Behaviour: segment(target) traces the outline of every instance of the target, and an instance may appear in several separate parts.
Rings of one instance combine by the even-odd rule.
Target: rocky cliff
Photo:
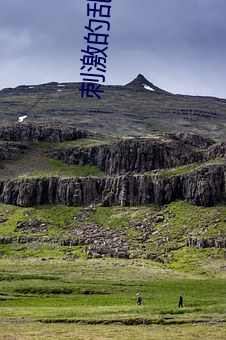
[[[0,181],[0,200],[5,203],[23,206],[32,206],[38,204],[59,204],[77,206],[87,205],[99,200],[104,206],[115,205],[130,206],[146,204],[153,202],[162,205],[177,199],[182,199],[197,205],[209,206],[214,204],[225,198],[226,194],[226,165],[221,164],[217,165],[212,165],[193,171],[188,174],[175,176],[166,178],[158,175],[139,175],[131,174],[127,175],[98,178],[93,177],[83,178],[75,178],[63,179],[57,178],[23,179]]]
[[[225,174],[226,166],[223,160],[226,148],[224,143],[216,143],[212,140],[191,134],[167,134],[150,138],[122,140],[116,143],[82,148],[68,147],[58,147],[50,152],[50,157],[72,164],[82,165],[87,164],[95,165],[107,173],[107,177],[76,177],[64,179],[55,177],[47,178],[29,178],[0,180],[0,202],[22,206],[32,206],[38,204],[58,204],[78,206],[88,205],[98,200],[105,206],[116,205],[128,206],[148,204],[152,202],[162,205],[177,199],[182,199],[197,205],[210,206],[225,198],[226,194]],[[73,128],[65,127],[60,128],[27,124],[17,124],[0,130],[0,139],[14,141],[38,141],[57,142],[87,137],[88,133]],[[161,171],[196,162],[201,162],[216,158],[223,158],[215,164],[203,166],[196,166],[195,170],[182,174],[167,176]],[[0,146],[0,160],[11,159],[20,152],[24,152],[26,145],[13,142],[3,142]]]
[[[84,148],[64,148],[56,150],[51,156],[68,164],[89,164],[96,165],[108,174],[111,175],[116,175],[134,172],[138,173],[142,173],[158,169],[162,169],[171,168],[199,161],[202,159],[202,155],[201,151],[194,151],[191,147],[180,141],[176,141],[171,139],[160,139],[152,138],[150,139],[140,139],[120,141],[111,145],[103,145]]]
[[[60,142],[68,140],[75,140],[80,138],[84,138],[92,134],[86,131],[79,130],[73,126],[72,127],[68,126],[57,126],[53,124],[52,126],[37,124],[24,124],[18,123],[20,124],[16,124],[0,127],[0,140],[7,141],[37,142],[39,141],[52,142]]]

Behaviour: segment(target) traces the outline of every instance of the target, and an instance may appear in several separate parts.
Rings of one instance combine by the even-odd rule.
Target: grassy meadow
[[[226,331],[225,325],[226,317],[226,302],[225,279],[216,279],[178,272],[166,268],[160,264],[145,260],[122,260],[118,259],[84,260],[80,259],[73,261],[57,259],[20,258],[1,258],[0,263],[1,270],[0,281],[0,318],[1,332],[0,339],[28,339],[49,338],[62,339],[66,337],[71,339],[165,339],[166,333],[169,338],[180,338],[191,339],[199,334],[199,338],[214,339],[214,333],[217,339],[223,339]],[[178,308],[178,296],[181,292],[184,298],[184,308]],[[136,306],[136,292],[141,294],[143,301],[142,306]]]
[[[98,207],[84,216],[85,208],[48,205],[26,208],[0,204],[0,238],[12,237],[14,241],[8,244],[0,244],[0,339],[105,339],[209,339],[224,339],[226,330],[226,296],[225,253],[224,249],[211,248],[199,249],[185,246],[190,232],[195,232],[194,237],[214,237],[225,232],[226,207],[222,204],[209,208],[191,206],[187,202],[178,201],[163,207],[152,205],[137,207]],[[64,246],[52,240],[74,238],[73,231],[79,230],[80,224],[99,224],[107,230],[125,230],[128,241],[137,246],[137,253],[141,258],[121,259],[106,257],[98,259],[89,259],[85,252],[85,246]],[[134,227],[131,221],[138,223],[155,214],[163,216],[165,220],[153,225],[152,242],[141,248],[137,240],[141,232]],[[17,228],[18,222],[38,219],[47,226],[36,232],[32,229]],[[160,261],[153,261],[142,258],[142,253],[151,252],[159,256]],[[15,240],[20,237],[33,237],[33,243],[19,243]],[[143,301],[142,306],[136,306],[136,292],[141,294]],[[178,308],[179,293],[184,296],[184,308]],[[164,239],[169,238],[167,243],[159,244],[159,238]],[[51,241],[45,243],[46,238]]]

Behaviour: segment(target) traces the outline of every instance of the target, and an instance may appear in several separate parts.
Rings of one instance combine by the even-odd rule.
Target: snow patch
[[[57,92],[61,92],[63,90],[58,89]]]
[[[149,86],[145,84],[143,84],[144,88],[151,91],[156,91],[154,89]]]
[[[24,119],[27,118],[27,115],[23,116],[20,116],[18,119],[19,124],[20,123],[23,122]]]
[[[65,85],[63,84],[59,84],[56,86],[61,87],[65,87]]]
[[[35,87],[33,86],[29,86],[29,89],[33,89]]]

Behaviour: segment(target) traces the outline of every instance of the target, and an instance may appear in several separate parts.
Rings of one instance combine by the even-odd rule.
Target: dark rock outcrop
[[[79,130],[73,126],[72,127],[68,126],[56,126],[52,125],[50,126],[38,124],[24,124],[19,123],[21,124],[17,124],[0,127],[0,140],[7,141],[18,141],[29,142],[27,141],[34,142],[42,141],[49,142],[60,142],[70,140],[75,140],[80,138],[84,138],[92,134],[85,131]]]
[[[182,183],[182,198],[188,201],[193,204],[203,206],[211,206],[222,200],[226,198],[226,165],[222,165],[211,165],[198,169],[200,170],[190,172],[189,174],[183,176]]]
[[[196,134],[190,133],[174,132],[176,133],[167,133],[163,135],[170,137],[168,138],[173,139],[189,145],[203,149],[205,149],[209,147],[214,144],[215,144],[215,141],[213,139],[201,136]]]
[[[147,91],[144,87],[144,85],[151,87],[152,91],[150,91],[150,93],[155,94],[165,94],[172,95],[171,93],[164,90],[158,87],[152,83],[147,80],[143,75],[139,74],[134,80],[124,86],[124,88],[133,90],[134,91],[138,92],[143,91]]]
[[[13,160],[17,158],[19,154],[24,153],[24,152],[27,148],[27,146],[22,144],[5,143],[3,142],[1,143],[0,144],[0,161],[7,160]]]
[[[221,237],[216,237],[218,238],[204,238],[196,239],[190,238],[187,243],[186,245],[190,247],[198,248],[200,249],[213,247],[218,248],[226,248],[226,239]]]
[[[97,178],[93,177],[81,178],[73,178],[65,179],[53,178],[10,180],[0,181],[0,202],[22,206],[32,206],[38,204],[60,204],[72,206],[78,206],[87,205],[101,199],[103,205],[108,206],[112,205],[133,206],[147,204],[153,202],[160,205],[166,204],[177,199],[183,199],[197,205],[210,206],[225,198],[226,194],[226,180],[225,182],[226,165],[220,164],[197,169],[188,174],[169,177],[161,177],[157,175],[127,175]]]
[[[226,156],[226,143],[222,142],[213,145],[207,149],[204,153],[204,161],[207,161],[216,158],[221,158]]]
[[[202,156],[201,152],[195,152],[189,147],[183,143],[167,139],[154,139],[140,139],[120,141],[111,145],[103,145],[84,148],[62,148],[54,152],[51,156],[68,164],[87,164],[96,165],[110,175],[115,175],[129,173],[133,172],[140,173],[151,171],[155,169],[163,169],[175,167],[186,164],[202,160]]]
[[[178,134],[173,135],[159,136],[147,139],[130,139],[111,144],[82,148],[64,147],[53,151],[52,157],[70,164],[87,164],[96,165],[110,176],[95,178],[96,177],[62,179],[57,177],[47,178],[20,179],[0,181],[0,202],[22,206],[32,206],[38,204],[60,204],[74,206],[81,206],[90,204],[100,200],[104,206],[117,205],[130,206],[147,204],[153,202],[160,205],[169,203],[177,199],[182,199],[197,205],[210,206],[226,198],[226,191],[225,176],[226,164],[214,164],[200,167],[186,174],[168,177],[162,176],[159,170],[166,169],[214,158],[218,156],[222,158],[225,154],[225,144],[212,145],[213,141],[193,134]],[[8,129],[0,129],[0,138],[14,140],[25,140],[35,141],[42,140],[52,142],[85,137],[87,133],[75,129],[48,127],[33,125],[19,124]],[[0,159],[7,159],[10,148],[17,151],[18,146],[15,147],[9,142],[8,150],[6,146],[0,147]],[[153,171],[149,174],[143,174]]]
[[[45,233],[48,231],[48,227],[46,223],[46,222],[33,218],[31,218],[27,221],[18,222],[17,226],[15,231],[21,230],[20,231],[20,233],[25,234],[29,232],[36,233]]]

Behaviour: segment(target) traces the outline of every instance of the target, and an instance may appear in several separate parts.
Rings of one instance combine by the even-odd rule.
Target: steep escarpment
[[[51,156],[68,164],[89,164],[98,166],[110,175],[115,175],[129,173],[131,172],[142,173],[158,169],[163,169],[176,167],[182,165],[200,161],[202,157],[201,151],[195,151],[190,147],[180,141],[176,141],[169,139],[152,138],[148,139],[140,139],[120,141],[120,142],[110,145],[105,145],[83,148],[64,148],[56,150]]]
[[[0,200],[5,203],[23,206],[31,206],[39,204],[59,204],[77,206],[87,205],[99,200],[106,206],[114,205],[129,206],[134,206],[146,204],[154,202],[160,205],[166,204],[177,199],[183,199],[197,205],[210,206],[225,198],[226,192],[225,176],[226,170],[226,165],[218,164],[220,165],[212,165],[199,169],[188,174],[175,176],[166,178],[156,175],[137,175],[131,174],[127,175],[98,178],[93,177],[83,178],[70,178],[66,179],[54,178],[45,179],[45,178],[34,179],[9,180],[0,182]]]
[[[51,142],[60,142],[69,140],[75,140],[80,138],[84,138],[91,135],[89,132],[80,130],[74,127],[68,126],[55,126],[54,124],[50,126],[46,125],[36,124],[16,124],[0,127],[0,140],[7,141],[37,142],[40,141]]]
[[[21,206],[33,206],[39,204],[59,204],[71,206],[85,206],[97,201],[106,206],[118,205],[123,206],[135,206],[148,204],[153,202],[160,205],[167,204],[178,199],[185,200],[193,204],[207,206],[213,205],[225,198],[226,187],[225,180],[226,165],[223,159],[225,155],[225,145],[196,135],[178,133],[173,135],[169,134],[152,136],[151,138],[121,140],[117,143],[97,145],[88,147],[73,147],[73,143],[54,146],[41,151],[31,146],[22,165],[24,168],[33,154],[42,162],[48,154],[50,158],[63,161],[68,164],[81,166],[88,164],[97,166],[108,175],[104,177],[75,177],[63,178],[59,175],[53,175],[45,176],[45,172],[38,174],[38,178],[30,177],[25,174],[20,174],[21,178],[6,177],[0,181],[0,202]],[[13,140],[58,142],[73,139],[85,137],[87,133],[66,127],[57,128],[51,127],[21,124],[0,130],[0,138]],[[13,159],[20,149],[24,152],[23,148],[29,147],[26,143],[2,142],[0,149],[0,160]],[[175,172],[168,173],[164,170],[173,168]],[[190,165],[185,170],[177,167]],[[211,159],[210,163],[201,164]]]

